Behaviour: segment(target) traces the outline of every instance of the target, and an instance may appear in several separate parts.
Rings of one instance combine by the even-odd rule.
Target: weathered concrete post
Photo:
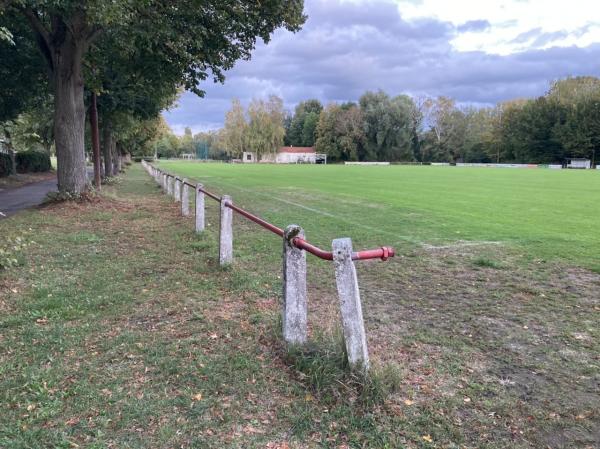
[[[169,175],[167,175],[167,195],[173,195],[173,177]]]
[[[181,200],[181,182],[179,178],[177,176],[175,179],[175,184],[174,199],[176,202],[180,202]]]
[[[164,173],[162,173],[162,185],[163,189],[165,192],[166,193],[168,189],[167,181],[168,179],[167,175]]]
[[[182,185],[181,202],[181,212],[182,216],[189,216],[189,187],[187,183],[187,179],[185,177],[182,181]]]
[[[349,364],[352,369],[360,369],[366,372],[369,367],[369,359],[360,296],[356,271],[352,258],[352,243],[350,238],[333,239],[333,255],[337,288],[340,301],[342,324],[346,350]]]
[[[307,308],[306,265],[306,252],[293,245],[292,239],[296,237],[304,238],[304,232],[302,228],[297,225],[289,225],[285,230],[283,240],[283,308],[282,312],[283,330],[283,337],[287,344],[294,345],[298,345],[306,343],[307,339]]]
[[[231,197],[227,195],[223,195],[221,199],[220,208],[220,234],[219,257],[220,265],[223,266],[232,263],[233,259],[233,244],[232,242],[233,238],[232,231],[233,211],[226,205],[231,203]]]
[[[198,183],[196,186],[195,217],[195,229],[197,233],[204,231],[205,227],[205,213],[204,194],[202,191],[203,185]]]

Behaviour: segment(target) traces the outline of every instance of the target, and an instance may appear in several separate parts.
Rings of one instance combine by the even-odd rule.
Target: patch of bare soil
[[[90,211],[101,211],[114,213],[121,212],[127,212],[135,209],[136,207],[133,203],[119,200],[113,198],[97,195],[87,195],[78,200],[60,201],[51,201],[43,203],[39,208],[44,210],[49,211],[58,216],[65,218],[75,216]]]

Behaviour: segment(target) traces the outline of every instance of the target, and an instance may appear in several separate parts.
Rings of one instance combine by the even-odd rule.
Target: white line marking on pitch
[[[404,241],[416,244],[423,245],[423,242],[407,236],[399,235],[393,232],[384,230],[367,225],[348,220],[338,215],[291,201],[253,190],[252,193],[273,200],[304,209],[315,213],[335,219],[339,221],[371,231],[389,235]],[[239,187],[231,184],[221,182],[219,183],[247,193],[251,189]]]

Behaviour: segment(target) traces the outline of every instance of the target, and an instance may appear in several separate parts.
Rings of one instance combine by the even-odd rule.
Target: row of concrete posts
[[[343,332],[349,365],[354,369],[366,372],[370,366],[356,270],[352,256],[353,252],[351,238],[333,239],[332,250],[337,288],[340,304]],[[283,337],[288,345],[304,345],[308,339],[308,309],[306,275],[307,270],[306,251],[294,246],[293,239],[299,237],[305,239],[304,230],[296,225],[289,225],[285,230],[283,240],[283,304],[282,317]],[[205,230],[205,196],[203,185],[199,183],[195,185],[189,183],[186,178],[182,179],[167,173],[142,160],[143,166],[165,192],[181,205],[181,215],[185,217],[190,215],[189,200],[189,188],[195,188],[195,230],[199,234]],[[233,211],[229,206],[233,204],[230,196],[224,194],[220,200],[219,262],[223,267],[233,263]]]

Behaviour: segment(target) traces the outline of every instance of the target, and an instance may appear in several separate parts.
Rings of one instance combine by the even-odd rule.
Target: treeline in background
[[[266,100],[253,100],[246,110],[236,99],[226,115],[224,127],[219,130],[193,135],[188,128],[183,138],[174,136],[166,125],[153,144],[159,157],[176,157],[183,153],[192,153],[199,157],[218,159],[240,158],[243,151],[251,151],[258,154],[274,152],[282,145],[314,146],[318,153],[326,153],[330,161],[476,162],[533,163],[562,163],[566,158],[583,157],[594,160],[600,148],[600,79],[593,77],[573,77],[553,82],[546,93],[538,98],[509,100],[490,107],[465,106],[448,97],[413,97],[402,95],[393,97],[382,91],[364,93],[357,102],[323,104],[314,98],[299,103],[293,113],[285,112],[282,99],[273,96]]]

